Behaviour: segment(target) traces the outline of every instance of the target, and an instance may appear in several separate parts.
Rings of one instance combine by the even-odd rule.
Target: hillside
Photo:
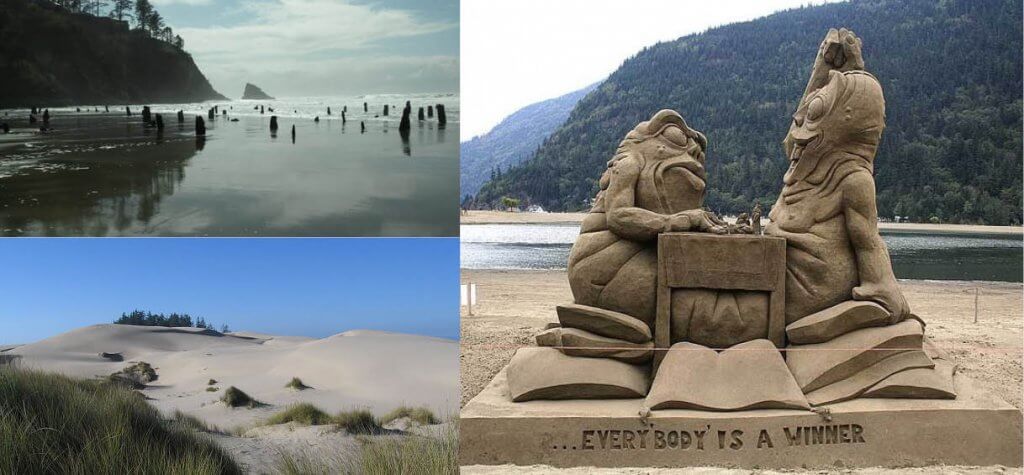
[[[829,27],[849,26],[863,39],[866,68],[881,80],[887,101],[887,127],[875,164],[880,217],[910,216],[912,220],[1001,225],[1021,223],[1021,137],[1022,81],[1021,2],[1014,0],[868,0],[787,10],[752,21],[724,26],[649,47],[630,58],[592,93],[586,96],[532,158],[483,186],[476,202],[492,204],[507,194],[552,210],[581,210],[595,194],[597,178],[626,132],[661,108],[677,109],[691,126],[708,135],[709,193],[705,203],[718,212],[746,211],[756,199],[766,207],[774,203],[787,165],[780,145],[806,82],[818,45]]]
[[[151,37],[143,31],[129,28],[127,22],[72,12],[44,0],[0,0],[0,77],[0,108],[61,105],[195,102],[225,98],[215,91],[197,67],[190,55],[174,44]]]
[[[570,112],[583,97],[597,87],[596,83],[562,96],[529,105],[511,114],[487,133],[460,144],[460,180],[461,196],[475,195],[486,181],[492,178],[492,173],[517,165],[531,156],[548,136],[568,118]]]

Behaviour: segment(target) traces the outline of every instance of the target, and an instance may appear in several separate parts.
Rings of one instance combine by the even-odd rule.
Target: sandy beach
[[[958,366],[959,372],[972,378],[979,386],[1005,400],[1018,409],[1022,408],[1022,333],[1024,329],[1022,283],[983,283],[952,281],[918,281],[904,280],[899,283],[914,312],[928,323],[926,331],[937,347],[944,349]],[[507,363],[517,348],[534,345],[533,337],[547,323],[557,321],[554,309],[555,305],[573,301],[565,271],[485,270],[464,270],[461,274],[462,283],[477,283],[478,301],[471,316],[463,306],[461,324],[461,380],[463,405],[479,392]],[[601,472],[589,469],[571,470],[558,473],[752,473],[709,468],[696,468],[677,471],[639,469]],[[521,473],[548,473],[551,467],[463,467],[463,473],[488,474]],[[943,473],[997,473],[1002,467],[942,467]],[[852,473],[904,473],[898,470],[866,469]],[[974,323],[975,289],[978,293],[978,323]],[[932,473],[940,467],[933,467],[915,473]]]
[[[2,355],[22,366],[83,378],[104,377],[140,360],[151,364],[159,377],[140,392],[167,416],[179,410],[223,431],[213,436],[241,465],[257,472],[276,463],[282,452],[303,455],[333,457],[357,450],[357,438],[327,426],[300,427],[292,425],[260,426],[265,419],[294,403],[311,403],[328,413],[365,408],[380,416],[400,406],[427,407],[444,420],[458,410],[458,341],[420,336],[372,331],[350,331],[323,338],[287,337],[241,332],[222,334],[211,330],[104,324],[90,326],[4,351]],[[218,400],[228,386],[235,386],[266,405],[258,408],[230,408]],[[437,432],[438,427],[408,427],[398,420],[399,427],[391,427],[411,434]],[[300,390],[285,387],[293,376],[311,388]],[[124,361],[110,361],[99,353],[119,353]]]
[[[541,213],[470,210],[461,213],[460,224],[464,225],[487,224],[579,224],[588,213]],[[946,233],[969,234],[1005,235],[1023,235],[1024,227],[1016,226],[992,226],[944,224],[906,223],[895,223],[881,222],[878,224],[880,231],[896,233],[902,232],[913,233]]]

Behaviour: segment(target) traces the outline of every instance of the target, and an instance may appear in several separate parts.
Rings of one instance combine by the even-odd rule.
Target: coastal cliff
[[[170,103],[226,99],[213,88],[187,52],[172,43],[153,38],[143,31],[130,28],[127,22],[70,11],[47,1],[37,0],[0,0],[0,108],[89,104]]]

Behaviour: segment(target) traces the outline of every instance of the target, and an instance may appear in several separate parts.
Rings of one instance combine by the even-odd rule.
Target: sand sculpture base
[[[953,400],[859,399],[826,406],[830,413],[775,409],[731,412],[711,412],[691,410],[654,410],[644,423],[638,416],[644,399],[511,402],[505,371],[501,371],[489,385],[462,409],[460,425],[460,465],[543,464],[559,467],[584,466],[607,467],[662,467],[711,466],[751,468],[904,467],[944,464],[1022,466],[1022,413],[993,395],[979,391],[970,379],[956,374],[954,381],[958,398]]]

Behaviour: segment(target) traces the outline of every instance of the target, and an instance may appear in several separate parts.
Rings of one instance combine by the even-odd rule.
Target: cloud
[[[265,77],[287,74],[310,74],[316,76],[352,77],[359,74],[376,74],[382,76],[388,67],[422,75],[424,70],[436,69],[435,63],[448,64],[458,60],[451,57],[416,57],[399,54],[383,46],[389,40],[417,37],[457,29],[458,22],[428,21],[418,18],[410,11],[347,3],[336,0],[249,0],[241,5],[242,12],[252,18],[237,25],[181,28],[175,31],[185,39],[187,49],[217,86],[220,81],[266,81]],[[202,0],[164,0],[193,2]],[[453,76],[458,79],[457,64]]]

